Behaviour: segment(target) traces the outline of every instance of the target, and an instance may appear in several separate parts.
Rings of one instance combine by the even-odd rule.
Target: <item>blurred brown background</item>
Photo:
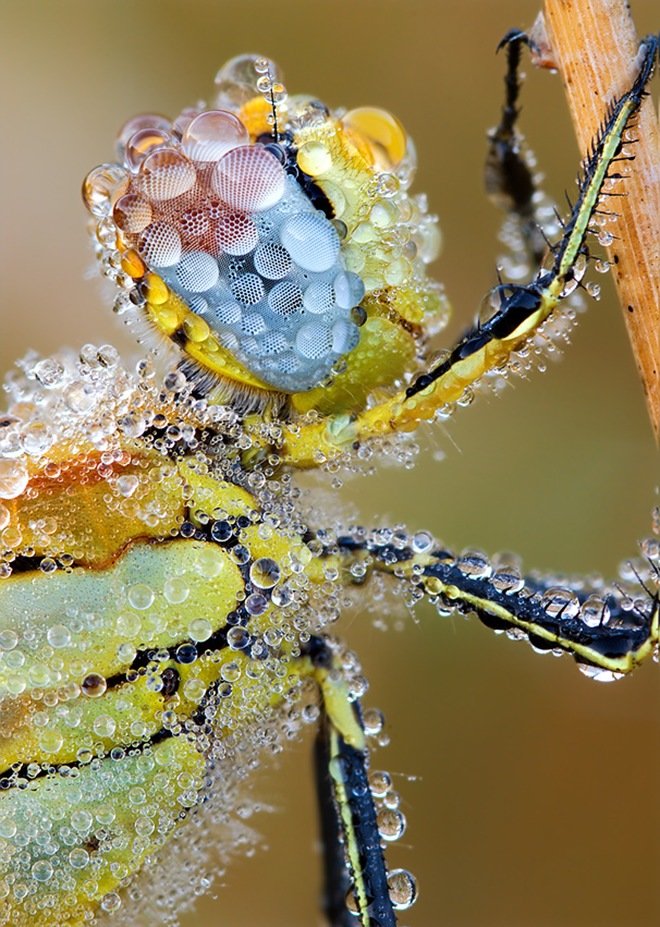
[[[149,109],[174,114],[208,92],[222,61],[242,51],[261,51],[282,63],[290,91],[315,93],[332,105],[380,104],[398,114],[416,141],[421,162],[415,189],[426,190],[441,218],[446,245],[436,270],[456,308],[448,340],[465,326],[494,277],[496,215],[480,192],[485,130],[499,113],[503,63],[493,49],[508,26],[530,26],[537,10],[536,0],[334,1],[152,0],[101,2],[3,0],[0,89],[4,127],[2,152],[1,368],[31,347],[44,351],[88,341],[126,344],[94,274],[78,190],[88,168],[113,156],[114,134],[127,116]],[[420,902],[400,920],[411,927],[651,927],[660,923],[660,807],[660,674],[653,664],[614,687],[589,683],[567,658],[557,661],[493,636],[475,622],[437,619],[431,610],[419,609],[417,624],[406,618],[404,630],[376,631],[367,617],[348,616],[342,631],[360,653],[372,686],[367,702],[385,710],[393,743],[374,760],[397,775],[410,828],[389,854],[390,865],[411,868],[419,879]],[[342,490],[368,523],[402,521],[431,529],[449,545],[518,550],[530,567],[611,574],[649,529],[659,464],[618,308],[607,284],[603,300],[590,306],[564,362],[526,383],[517,382],[501,400],[480,400],[448,427],[424,434],[422,455],[414,473],[387,469],[379,477],[354,481]],[[259,819],[269,850],[235,865],[216,899],[205,897],[184,925],[291,926],[320,924],[309,739],[262,773],[254,793],[278,810]],[[557,199],[572,188],[578,159],[558,78],[531,72],[525,88],[523,125]],[[660,28],[658,0],[637,0],[632,5],[641,32]]]

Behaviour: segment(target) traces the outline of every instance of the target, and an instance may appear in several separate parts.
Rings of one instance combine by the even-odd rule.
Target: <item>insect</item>
[[[416,426],[421,404],[435,404],[433,383],[449,385],[448,402],[462,394],[465,382],[450,383],[460,367],[480,363],[486,350],[517,346],[530,316],[558,298],[577,273],[583,236],[567,233],[546,274],[530,286],[498,288],[491,318],[465,338],[457,352],[417,377],[420,302],[439,305],[438,293],[412,265],[415,253],[377,228],[418,235],[417,254],[433,247],[433,225],[419,210],[406,220],[407,194],[391,181],[393,167],[405,178],[405,136],[396,122],[377,110],[356,111],[344,117],[338,140],[333,119],[312,101],[286,101],[271,63],[244,59],[229,66],[221,80],[222,113],[184,113],[179,147],[163,123],[132,124],[124,142],[136,175],[108,166],[90,176],[86,188],[106,272],[123,287],[117,310],[148,318],[187,358],[159,382],[145,361],[134,377],[123,371],[113,351],[85,352],[81,362],[46,360],[35,363],[14,387],[16,408],[25,418],[5,422],[8,451],[17,433],[31,454],[4,454],[3,491],[13,558],[8,558],[5,613],[17,619],[5,629],[5,684],[14,698],[6,765],[5,830],[8,840],[28,838],[29,853],[12,854],[12,922],[76,921],[95,906],[110,911],[121,903],[116,889],[167,842],[180,823],[200,842],[198,804],[220,817],[233,797],[221,773],[286,735],[277,705],[305,694],[303,713],[317,717],[312,691],[322,690],[325,734],[322,738],[328,862],[327,906],[333,921],[343,920],[348,881],[336,831],[342,832],[355,889],[351,902],[363,923],[394,923],[393,907],[406,907],[415,887],[405,871],[387,877],[374,829],[377,814],[382,835],[393,837],[404,827],[396,808],[388,807],[386,779],[365,788],[361,721],[352,709],[362,685],[355,663],[320,632],[336,618],[338,587],[359,590],[370,574],[390,574],[414,596],[428,593],[443,611],[455,604],[476,607],[482,617],[533,632],[538,646],[564,646],[604,674],[626,671],[657,644],[657,612],[651,592],[592,599],[539,586],[525,605],[522,580],[508,562],[493,568],[475,555],[456,561],[427,536],[308,525],[290,471],[357,454],[392,424]],[[589,220],[601,180],[651,69],[655,47],[650,43],[644,72],[609,124],[573,215],[577,223]],[[399,404],[361,410],[369,394],[408,375]],[[358,230],[364,194],[370,195],[371,227]],[[39,710],[25,709],[25,684]],[[26,609],[33,622],[21,647]]]

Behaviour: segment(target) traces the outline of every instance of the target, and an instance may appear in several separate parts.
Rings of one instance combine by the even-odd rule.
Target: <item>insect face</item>
[[[124,125],[118,140],[121,163],[103,165],[90,173],[84,185],[85,202],[98,221],[96,232],[100,258],[109,274],[125,286],[117,308],[135,307],[182,351],[184,357],[223,395],[239,392],[245,405],[289,404],[300,410],[355,411],[375,387],[391,384],[419,361],[429,317],[443,308],[439,289],[425,277],[425,265],[436,256],[439,241],[435,221],[407,191],[415,167],[412,147],[398,121],[386,111],[364,107],[337,116],[311,97],[288,97],[272,61],[242,57],[230,61],[218,72],[216,96],[210,107],[187,110],[171,122],[159,116],[140,115]]]

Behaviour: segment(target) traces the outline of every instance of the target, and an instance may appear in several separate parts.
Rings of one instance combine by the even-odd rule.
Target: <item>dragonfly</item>
[[[171,124],[154,117],[132,119],[120,136],[124,163],[103,165],[89,175],[84,188],[102,269],[120,290],[115,306],[143,339],[158,336],[170,365],[162,377],[146,358],[131,372],[110,348],[30,362],[10,386],[13,402],[3,426],[2,490],[6,543],[3,653],[7,716],[3,809],[10,923],[82,923],[90,911],[122,909],[122,890],[140,871],[162,888],[163,859],[185,842],[202,854],[210,819],[224,820],[240,782],[260,754],[295,733],[305,719],[319,723],[319,786],[326,853],[326,910],[332,923],[392,924],[416,897],[414,878],[404,869],[387,870],[381,845],[402,835],[405,825],[386,776],[369,772],[367,735],[379,735],[380,719],[359,709],[364,684],[355,658],[330,634],[342,597],[393,582],[410,603],[426,596],[442,614],[465,610],[515,637],[529,636],[538,649],[571,651],[590,675],[607,679],[628,672],[657,648],[656,548],[651,540],[621,586],[592,589],[523,576],[508,557],[492,562],[474,552],[456,556],[427,534],[323,522],[301,497],[293,476],[298,470],[361,466],[375,451],[408,459],[407,433],[466,399],[480,376],[524,361],[524,348],[546,319],[553,323],[586,269],[585,237],[653,67],[658,45],[648,39],[637,80],[608,115],[563,233],[532,283],[497,285],[478,324],[441,358],[425,357],[424,335],[444,320],[445,299],[424,271],[437,246],[434,221],[408,192],[413,156],[403,128],[386,112],[366,107],[337,116],[313,98],[289,98],[272,61],[249,57],[231,61],[220,73],[214,108],[187,110]],[[129,889],[127,904],[147,903]]]

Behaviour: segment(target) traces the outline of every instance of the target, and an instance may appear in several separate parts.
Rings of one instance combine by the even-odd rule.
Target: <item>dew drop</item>
[[[270,589],[274,587],[280,579],[281,571],[278,563],[274,559],[264,557],[256,560],[250,567],[250,580],[255,587],[262,589]]]
[[[48,882],[53,877],[53,866],[48,860],[39,860],[33,864],[31,871],[33,877],[37,882],[42,883]]]
[[[0,458],[0,499],[14,499],[21,495],[28,485],[29,477],[27,465],[25,461],[18,459]]]
[[[389,871],[387,879],[389,896],[395,910],[405,910],[411,907],[415,903],[417,896],[417,888],[415,880],[411,873],[403,868]]]
[[[154,601],[155,597],[153,590],[147,584],[139,583],[129,587],[126,594],[130,605],[137,610],[145,610],[150,608]]]
[[[92,698],[97,698],[103,696],[107,689],[107,683],[106,679],[103,675],[95,673],[89,673],[83,680],[81,686],[82,695]]]

